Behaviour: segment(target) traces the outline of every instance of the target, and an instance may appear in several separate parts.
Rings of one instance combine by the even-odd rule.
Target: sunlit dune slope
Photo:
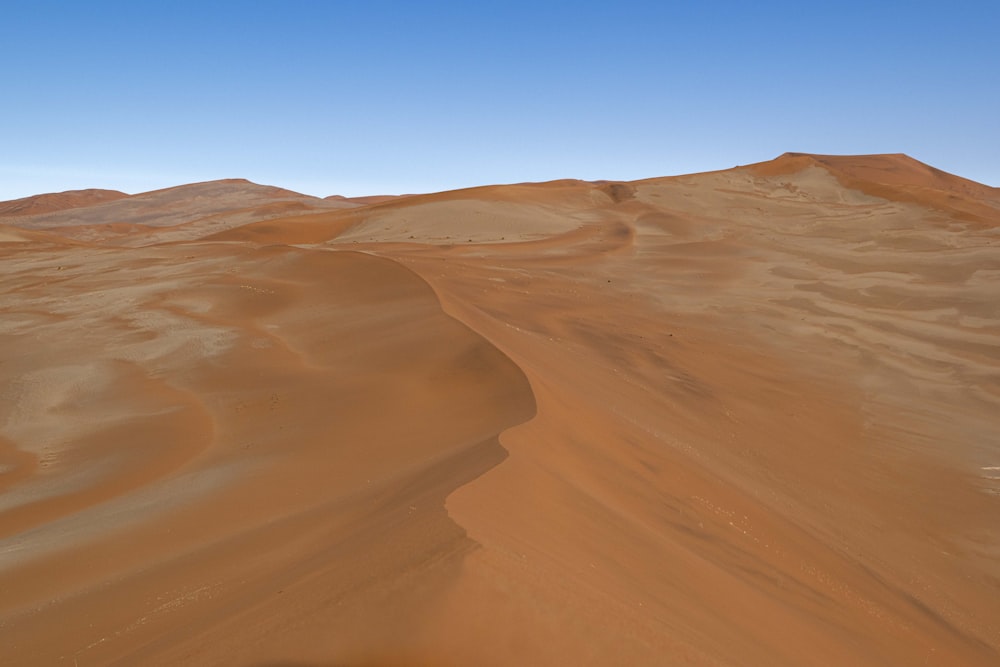
[[[997,191],[902,156],[790,155],[724,171],[630,182],[554,181],[361,201],[303,199],[228,182],[208,206],[182,185],[131,227],[89,234],[42,217],[1,231],[0,387],[0,656],[12,664],[361,665],[994,665],[1000,662],[1000,215]],[[111,202],[72,214],[99,227]]]
[[[845,188],[859,190],[867,194],[895,201],[916,203],[950,213],[961,220],[995,224],[1000,207],[1000,190],[937,169],[902,154],[863,156],[863,160],[855,156],[834,156],[788,153],[771,162],[752,166],[756,173],[776,175],[787,171],[793,173],[810,164],[823,168],[834,176]]]

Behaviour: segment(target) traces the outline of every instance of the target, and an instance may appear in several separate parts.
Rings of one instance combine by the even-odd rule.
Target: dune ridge
[[[30,216],[56,212],[70,209],[87,207],[102,203],[118,200],[129,196],[122,192],[112,190],[90,189],[38,195],[8,201],[0,202],[0,217],[21,216]]]
[[[237,180],[175,188],[67,212],[5,219],[0,421],[0,657],[13,664],[477,665],[994,665],[1000,658],[1000,450],[996,441],[1000,395],[1000,200],[995,189],[942,172],[903,155],[825,156],[788,153],[772,161],[721,171],[629,182],[553,181],[400,197],[318,200]]]

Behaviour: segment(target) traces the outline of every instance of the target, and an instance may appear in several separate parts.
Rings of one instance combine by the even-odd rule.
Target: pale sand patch
[[[556,208],[533,204],[500,203],[473,199],[460,199],[417,204],[372,214],[368,218],[337,237],[337,242],[362,242],[385,241],[442,244],[520,242],[558,235],[577,229],[582,223]]]

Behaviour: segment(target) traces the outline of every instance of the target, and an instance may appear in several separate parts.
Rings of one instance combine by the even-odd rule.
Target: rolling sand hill
[[[94,189],[74,191],[37,195],[10,201],[0,202],[0,217],[21,216],[30,216],[56,212],[70,209],[87,207],[124,198],[129,195],[118,191]]]
[[[242,181],[218,181],[3,219],[0,242],[0,654],[3,664],[319,666],[390,665],[997,665],[1000,650],[1000,191],[934,169],[903,155],[825,156],[786,154],[773,161],[723,171],[626,183],[561,181],[398,197],[322,200]]]
[[[28,229],[57,230],[66,237],[89,241],[129,242],[122,237],[138,235],[144,245],[161,242],[193,239],[252,222],[295,214],[354,207],[361,205],[346,199],[321,199],[270,186],[263,186],[241,179],[229,179],[174,187],[130,196],[119,193],[91,206],[81,206],[79,197],[72,199],[76,203],[55,208],[55,203],[45,212],[31,215],[20,214],[24,207],[12,208],[18,217],[5,219],[5,223]],[[26,200],[48,202],[51,197],[60,197],[74,193],[58,195],[40,195]],[[0,212],[7,207],[0,203]],[[109,191],[80,191],[84,193]]]

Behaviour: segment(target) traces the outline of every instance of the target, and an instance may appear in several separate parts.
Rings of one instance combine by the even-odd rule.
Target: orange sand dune
[[[268,186],[261,186],[239,179],[233,179],[177,187],[133,196],[126,201],[46,215],[25,216],[15,219],[19,227],[33,229],[57,229],[60,235],[80,241],[136,247],[200,239],[254,222],[287,217],[357,208],[364,204],[342,199],[323,200]]]
[[[89,189],[38,195],[4,202],[0,202],[0,217],[36,215],[90,206],[113,201],[128,197],[125,193],[111,190]]]
[[[771,162],[751,166],[751,169],[763,174],[778,174],[785,170],[796,171],[804,164],[814,164],[833,174],[844,187],[858,190],[874,196],[901,202],[914,202],[933,209],[940,209],[961,220],[982,222],[988,225],[995,224],[997,214],[1000,210],[1000,190],[936,169],[902,154],[865,156],[862,161],[852,156],[831,156],[788,153]]]
[[[487,187],[378,201],[337,209],[231,182],[217,186],[209,207],[158,195],[156,223],[79,242],[62,217],[0,232],[4,276],[0,296],[0,657],[6,665],[994,665],[1000,663],[1000,221],[995,190],[900,157],[784,155],[775,161],[718,172],[624,183],[567,181]],[[89,206],[88,225],[113,224],[99,210]]]
[[[348,202],[327,201],[275,187],[258,185],[242,179],[229,179],[174,187],[87,205],[75,204],[76,208],[19,216],[12,223],[27,229],[58,229],[67,236],[98,241],[149,228],[171,228],[207,219],[215,220],[195,238],[227,228],[218,218],[234,217],[229,226],[235,226],[261,219],[292,212],[335,209],[360,205]],[[155,238],[151,242],[160,242],[165,239]],[[170,235],[164,231],[158,231],[159,235]]]

